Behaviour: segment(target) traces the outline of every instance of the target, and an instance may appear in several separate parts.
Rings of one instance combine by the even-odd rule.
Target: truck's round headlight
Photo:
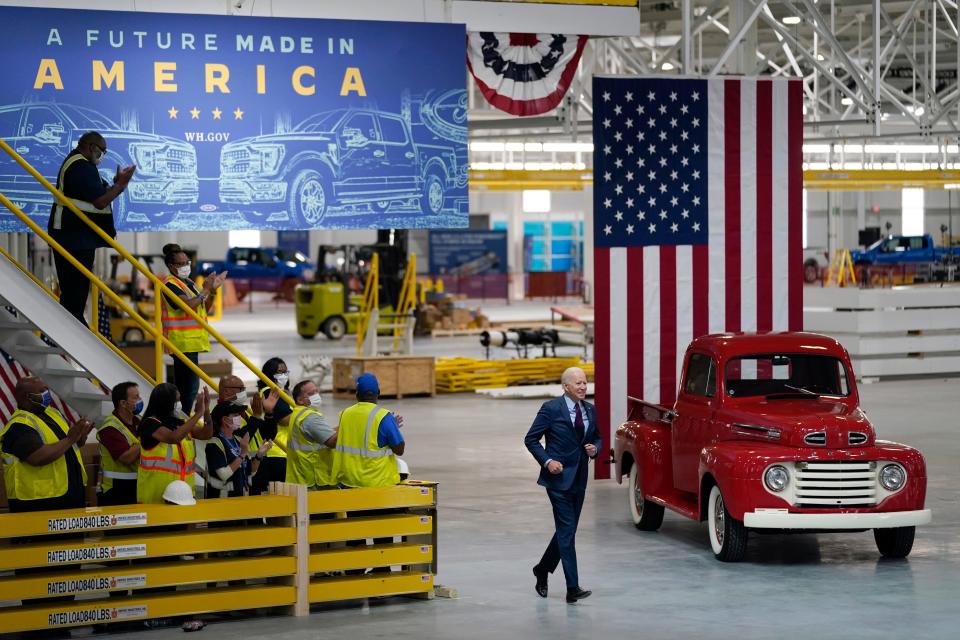
[[[882,487],[888,491],[897,491],[904,486],[906,479],[906,473],[902,466],[898,464],[888,464],[881,469],[879,476],[879,480]]]
[[[780,465],[773,465],[767,469],[764,475],[764,482],[767,488],[774,492],[781,492],[788,486],[790,478],[787,469]]]

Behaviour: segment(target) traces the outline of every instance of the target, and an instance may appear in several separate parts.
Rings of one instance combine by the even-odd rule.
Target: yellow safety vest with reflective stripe
[[[138,468],[137,501],[144,504],[160,504],[164,503],[162,495],[168,484],[175,480],[183,480],[193,489],[195,485],[195,443],[189,434],[178,444],[169,444],[160,442],[152,449],[142,449]]]
[[[92,221],[115,238],[116,233],[113,221],[113,213],[110,203],[104,208],[97,208],[93,203],[76,198],[67,197],[79,210],[88,215]],[[57,231],[70,231],[70,225],[64,225],[64,216],[70,216],[76,218],[75,214],[57,199],[51,212],[50,229]],[[57,187],[62,193],[64,188],[64,178],[68,169],[78,161],[88,161],[81,153],[74,153],[67,158],[61,167],[57,180]],[[84,229],[88,228],[86,224],[77,219],[75,224]]]
[[[323,415],[311,407],[299,406],[294,407],[290,419],[290,431],[288,445],[288,460],[286,472],[286,481],[314,487],[337,485],[337,480],[334,470],[334,450],[307,438],[302,428],[303,423],[309,415],[316,414]]]
[[[379,424],[389,411],[371,403],[360,402],[341,412],[335,458],[335,467],[340,483],[353,487],[376,487],[393,485],[399,483],[400,479],[395,455],[390,447],[380,448],[377,443]]]
[[[290,435],[293,418],[291,414],[290,420],[286,426],[279,424],[277,426],[277,434],[273,441],[275,445],[269,449],[265,455],[266,457],[283,458],[287,458],[288,442]],[[251,438],[249,450],[255,452],[264,444],[264,439],[259,430]],[[271,390],[269,387],[260,391],[261,396],[265,398]],[[244,426],[246,423],[246,417],[244,417]]]
[[[113,459],[108,449],[101,442],[99,448],[101,459],[102,478],[101,483],[101,491],[105,493],[113,487],[114,480],[137,480],[137,462],[123,463]],[[125,438],[129,446],[139,444],[139,440],[119,418],[112,414],[106,418],[98,429],[97,438],[99,443],[101,433],[108,429],[115,429]]]
[[[166,295],[175,295],[169,291],[164,291],[162,298],[162,326],[164,335],[183,353],[206,352],[210,350],[209,336],[206,330],[192,317],[168,299]],[[164,285],[171,284],[188,298],[196,296],[197,292],[181,279],[172,275],[168,275],[163,280]],[[202,319],[206,320],[206,306],[202,303],[195,311]]]
[[[79,448],[75,442],[65,454],[48,464],[40,466],[31,465],[14,456],[3,453],[4,479],[7,499],[30,500],[55,498],[65,495],[69,488],[69,479],[67,463],[65,456],[75,455],[82,471],[83,482],[86,487],[87,477]],[[21,424],[33,429],[40,437],[44,445],[57,443],[61,438],[40,418],[29,412],[18,409],[0,431],[0,450],[2,450],[2,442],[11,426]],[[66,435],[70,428],[60,413],[52,407],[46,407],[45,414],[56,423]]]

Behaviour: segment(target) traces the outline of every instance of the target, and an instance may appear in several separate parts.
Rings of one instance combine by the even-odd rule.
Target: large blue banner
[[[62,161],[85,131],[97,130],[106,138],[108,151],[100,167],[109,181],[117,167],[135,164],[138,169],[126,192],[113,205],[119,230],[165,230],[467,227],[467,132],[463,25],[39,9],[0,7],[0,22],[6,25],[2,45],[4,72],[0,88],[0,136],[53,182]],[[0,190],[45,226],[52,197],[6,155],[0,152]],[[22,226],[7,210],[0,211],[0,231],[22,230]]]

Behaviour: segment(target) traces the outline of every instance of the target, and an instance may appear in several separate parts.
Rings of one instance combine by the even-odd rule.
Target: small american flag
[[[98,325],[97,330],[106,341],[113,343],[110,319],[110,314],[109,309],[106,304],[103,292],[98,290],[98,296],[97,300],[98,310]]]
[[[799,330],[802,323],[801,225],[802,187],[802,86],[799,80],[756,78],[701,79],[594,77],[594,222],[596,403],[601,433],[609,447],[615,427],[627,417],[627,395],[672,407],[686,347],[695,336],[728,331]],[[597,465],[596,477],[610,477],[610,465]]]
[[[17,408],[14,392],[17,381],[22,378],[31,375],[29,371],[5,351],[0,350],[0,418],[5,425]],[[55,393],[51,392],[53,401],[52,406],[61,412],[70,425],[81,417],[67,405]]]

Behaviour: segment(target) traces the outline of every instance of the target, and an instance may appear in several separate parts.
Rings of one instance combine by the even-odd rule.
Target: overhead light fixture
[[[798,16],[787,16],[782,19],[783,24],[788,25],[795,25],[801,23],[801,18]]]
[[[661,69],[665,71],[669,71],[674,69],[675,68],[673,64],[669,62],[665,62],[661,65]]]
[[[844,96],[840,101],[842,105],[848,106],[853,104],[853,100],[849,97]]]

